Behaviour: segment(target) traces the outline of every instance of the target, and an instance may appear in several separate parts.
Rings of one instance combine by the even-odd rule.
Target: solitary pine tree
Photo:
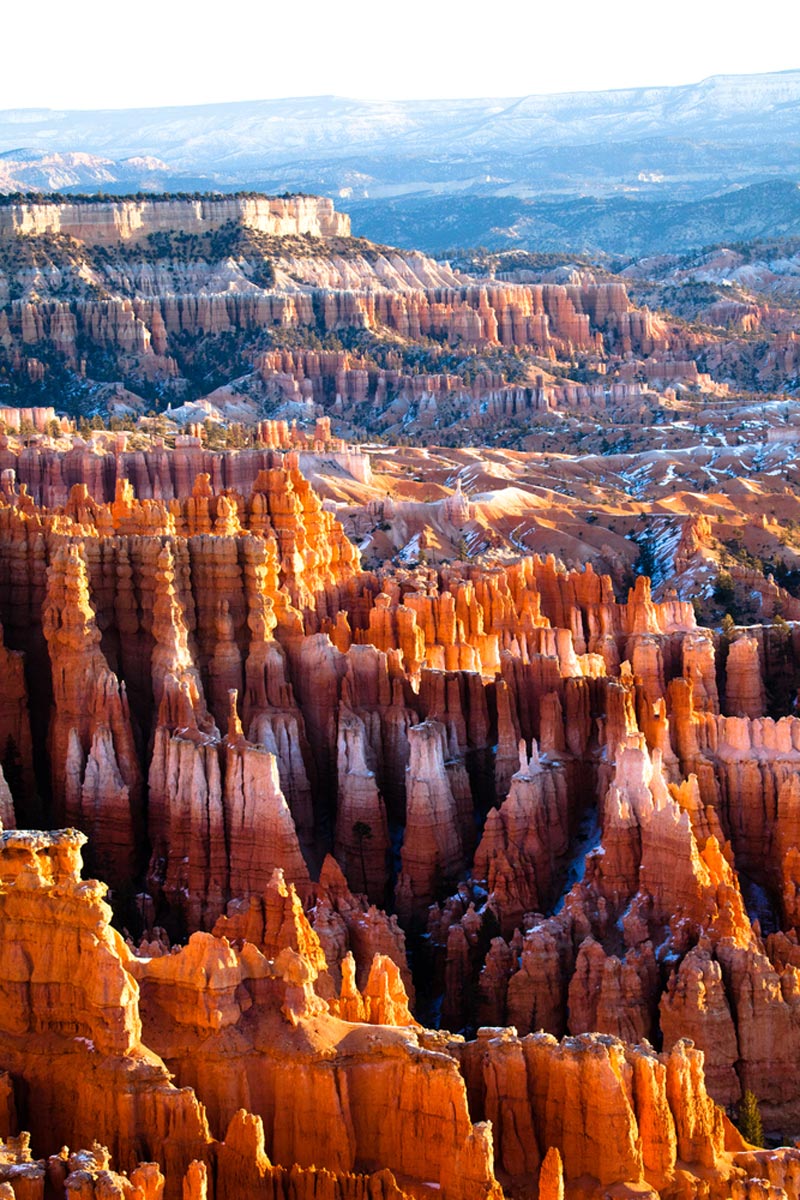
[[[738,1123],[739,1131],[747,1142],[756,1147],[763,1147],[764,1141],[764,1135],[763,1126],[757,1099],[753,1092],[745,1089],[739,1106]]]
[[[721,631],[724,638],[728,641],[733,640],[736,628],[734,618],[727,611],[722,620],[721,627]]]

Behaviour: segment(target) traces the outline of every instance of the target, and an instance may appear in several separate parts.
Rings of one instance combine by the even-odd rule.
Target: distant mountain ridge
[[[0,192],[27,190],[74,192],[193,191],[255,189],[270,193],[303,191],[328,195],[364,222],[357,232],[392,241],[391,213],[405,244],[431,249],[482,242],[543,246],[524,206],[538,200],[611,202],[610,224],[579,208],[574,219],[590,223],[586,237],[578,228],[569,245],[618,252],[616,209],[621,198],[671,204],[700,201],[745,186],[800,179],[800,69],[763,75],[714,76],[693,85],[501,98],[422,101],[368,101],[331,96],[147,109],[75,111],[21,109],[0,111]],[[509,207],[521,210],[521,226],[508,219]],[[475,234],[459,228],[459,212]],[[737,236],[736,223],[719,236]]]
[[[458,248],[481,246],[493,251],[511,249],[634,258],[644,255],[682,252],[715,244],[781,237],[800,237],[800,184],[790,180],[772,180],[697,199],[649,198],[635,199],[629,196],[534,198],[460,196],[443,199],[428,196],[352,203],[348,207],[355,230],[371,239],[408,249],[417,248],[431,254],[446,254]]]
[[[800,69],[778,73],[742,76],[714,76],[692,85],[459,100],[372,101],[326,96],[179,107],[84,111],[20,109],[0,111],[0,145],[9,148],[22,145],[59,151],[80,150],[117,159],[145,154],[167,157],[175,168],[191,169],[208,162],[208,153],[225,144],[227,159],[287,160],[300,150],[322,152],[341,159],[357,151],[386,149],[390,137],[395,150],[452,150],[452,133],[458,133],[460,150],[490,147],[495,153],[528,144],[547,145],[650,136],[657,132],[687,133],[707,130],[724,121],[728,138],[747,137],[753,124],[757,126],[768,116],[800,130]]]

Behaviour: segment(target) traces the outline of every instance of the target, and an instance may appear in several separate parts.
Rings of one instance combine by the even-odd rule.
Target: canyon
[[[800,1114],[796,1080],[799,742],[796,717],[765,718],[765,686],[783,631],[770,624],[737,631],[729,645],[698,624],[688,602],[652,599],[646,576],[620,601],[609,578],[531,557],[503,566],[468,563],[371,571],[297,469],[295,452],[269,451],[247,496],[198,473],[188,496],[140,500],[125,479],[106,502],[76,482],[63,506],[47,507],[12,487],[0,505],[0,607],[4,632],[2,938],[0,1062],[36,1155],[99,1141],[132,1182],[140,1161],[158,1163],[169,1196],[210,1170],[217,1193],[284,1170],[327,1170],[341,1190],[439,1188],[451,1196],[499,1196],[499,1188],[636,1186],[697,1196],[710,1171],[720,1194],[754,1174],[794,1196],[795,1151],[758,1158],[724,1116],[747,1088],[758,1095],[767,1126],[789,1136]],[[612,1115],[620,1132],[612,1155],[588,1131]],[[790,625],[789,669],[796,677],[799,642]],[[81,882],[82,844],[88,868],[105,883]]]
[[[601,1200],[602,1196],[702,1200],[800,1198],[800,717],[800,607],[793,327],[789,302],[715,315],[748,324],[748,337],[651,308],[652,292],[686,263],[621,278],[521,261],[460,266],[363,242],[324,201],[200,201],[149,202],[64,205],[57,215],[12,203],[1,231],[0,667],[0,1196],[146,1200],[235,1200],[247,1196],[337,1200]],[[743,390],[734,379],[757,334],[762,393]],[[736,1126],[750,1097],[761,1110],[765,1147]],[[709,275],[737,267],[711,258],[691,269]]]

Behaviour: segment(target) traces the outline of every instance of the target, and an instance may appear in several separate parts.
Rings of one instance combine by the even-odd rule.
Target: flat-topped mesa
[[[197,198],[64,200],[59,202],[26,200],[0,206],[0,239],[21,235],[60,234],[94,246],[139,241],[155,233],[201,234],[215,230],[232,221],[263,233],[281,236],[350,237],[350,217],[336,211],[330,198],[310,196],[275,197],[252,195],[247,196],[208,196]]]

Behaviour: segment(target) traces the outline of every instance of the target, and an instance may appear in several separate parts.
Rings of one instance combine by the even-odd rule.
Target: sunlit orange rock
[[[402,908],[398,897],[398,911],[407,918],[421,915],[433,898],[437,884],[444,879],[455,878],[464,865],[464,854],[455,801],[445,769],[445,729],[439,722],[428,721],[409,730],[410,758],[406,782],[407,804],[406,827],[401,855],[401,867],[404,889]]]
[[[91,834],[98,868],[114,884],[131,878],[135,871],[142,825],[141,778],[125,688],[110,669],[100,647],[101,637],[90,600],[86,566],[79,545],[65,545],[55,556],[49,571],[48,591],[43,614],[43,627],[50,655],[53,685],[53,709],[49,730],[49,751],[53,768],[54,806],[61,818]]]

